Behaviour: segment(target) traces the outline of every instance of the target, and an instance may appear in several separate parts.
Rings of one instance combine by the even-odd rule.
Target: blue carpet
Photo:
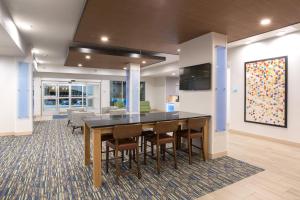
[[[161,162],[162,169],[160,175],[157,174],[155,168],[155,160],[149,159],[147,165],[141,165],[142,178],[138,179],[134,174],[121,177],[118,183],[116,182],[113,165],[111,166],[108,175],[102,170],[103,178],[103,186],[100,188],[94,188],[92,182],[92,171],[91,167],[84,167],[83,162],[83,142],[82,135],[79,130],[71,135],[71,129],[66,126],[68,120],[54,120],[50,121],[43,121],[34,123],[34,132],[32,136],[20,136],[22,137],[9,136],[0,138],[0,200],[27,199],[142,199],[194,199],[234,183],[264,170],[244,162],[229,157],[225,157],[205,162],[200,159],[200,155],[196,154],[193,158],[193,165],[188,165],[188,157],[186,153],[178,151],[178,170],[173,169],[173,158],[167,154],[166,161]]]

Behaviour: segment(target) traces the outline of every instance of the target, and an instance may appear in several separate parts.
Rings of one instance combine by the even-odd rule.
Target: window
[[[113,106],[117,106],[121,108],[126,106],[126,82],[124,81],[111,81],[110,84],[110,105]]]
[[[112,106],[125,107],[126,105],[126,81],[111,81],[110,84],[110,105]],[[140,82],[140,101],[145,101],[145,82]]]
[[[140,101],[145,101],[145,82],[140,82]]]
[[[48,81],[43,84],[42,109],[44,113],[50,114],[54,114],[58,113],[65,112],[70,108],[80,108],[80,107],[84,108],[88,111],[100,113],[100,83],[78,83],[56,82],[52,82]]]

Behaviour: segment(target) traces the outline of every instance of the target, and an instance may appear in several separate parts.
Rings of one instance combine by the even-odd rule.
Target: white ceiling
[[[0,28],[0,55],[9,56],[21,56],[22,54],[22,53],[18,47],[17,47],[15,43],[6,31],[1,25]]]
[[[72,40],[86,0],[3,0],[11,14],[14,21],[17,25],[26,23],[32,26],[32,30],[25,30],[19,27],[20,32],[31,47],[38,49],[40,53],[36,55],[37,60],[44,64],[58,65],[62,66],[64,64],[67,53],[68,46]]]

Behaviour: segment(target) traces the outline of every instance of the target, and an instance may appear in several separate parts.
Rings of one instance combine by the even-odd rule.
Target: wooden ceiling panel
[[[179,44],[209,32],[215,32],[227,34],[229,42],[238,40],[280,28],[300,22],[300,0],[150,0],[125,0],[121,1],[111,0],[88,0],[73,40],[77,42],[86,42],[101,45],[100,36],[105,35],[110,37],[109,46],[122,47],[152,51],[175,54]],[[265,17],[272,18],[272,24],[265,27],[260,26],[259,21]]]
[[[122,69],[129,63],[141,64],[140,65],[141,67],[145,67],[149,65],[155,64],[166,60],[165,59],[164,57],[158,57],[158,59],[155,57],[151,58],[153,57],[142,56],[138,58],[127,56],[103,54],[97,53],[98,52],[92,53],[88,53],[88,54],[74,50],[70,49],[67,60],[65,64],[65,66],[78,66],[79,63],[82,64],[82,67],[94,68],[113,69]],[[91,59],[85,59],[85,55],[90,55]],[[145,65],[141,62],[146,61]]]

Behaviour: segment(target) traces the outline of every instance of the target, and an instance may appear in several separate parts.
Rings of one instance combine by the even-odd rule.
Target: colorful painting
[[[283,127],[287,127],[287,61],[288,61],[286,56],[284,57],[279,57],[256,61],[248,62],[245,63],[245,114],[244,119],[246,122],[250,122],[269,125]]]

